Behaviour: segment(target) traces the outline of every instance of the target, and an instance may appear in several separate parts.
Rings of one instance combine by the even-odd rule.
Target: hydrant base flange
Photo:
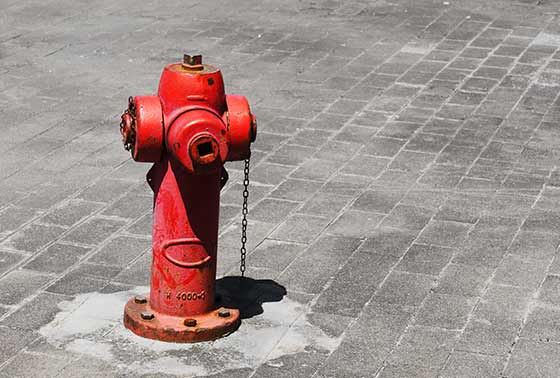
[[[129,300],[125,307],[124,318],[124,326],[139,336],[162,341],[181,343],[191,343],[205,341],[209,341],[224,337],[237,330],[240,324],[240,314],[238,309],[232,309],[220,308],[204,314],[189,316],[188,318],[172,316],[156,312],[150,306],[148,302],[142,303],[138,303],[134,298]]]

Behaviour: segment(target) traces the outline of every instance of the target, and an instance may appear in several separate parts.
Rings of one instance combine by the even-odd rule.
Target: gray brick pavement
[[[270,2],[240,1],[233,4],[169,2],[0,2],[0,123],[3,135],[0,148],[0,377],[171,377],[175,376],[296,377],[558,377],[560,348],[560,179],[560,8],[555,0],[380,1]],[[148,165],[132,162],[119,143],[118,118],[128,95],[154,93],[162,66],[189,51],[200,52],[223,70],[228,92],[246,94],[259,120],[259,136],[252,156],[248,272],[251,277],[273,280],[287,288],[287,296],[274,307],[264,306],[264,314],[245,320],[240,332],[229,337],[234,350],[222,349],[220,342],[187,349],[150,345],[121,335],[119,299],[149,281],[150,191],[143,181]],[[222,193],[219,257],[219,275],[237,274],[242,165],[229,163],[230,181]],[[81,314],[79,305],[101,297],[116,308],[115,314],[81,319],[92,331],[61,344],[44,330]]]

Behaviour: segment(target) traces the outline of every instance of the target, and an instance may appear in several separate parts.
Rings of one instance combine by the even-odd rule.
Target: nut
[[[151,320],[155,317],[153,313],[149,312],[142,312],[141,314],[141,318],[144,320]]]
[[[220,309],[218,312],[218,316],[224,318],[226,318],[230,316],[231,315],[229,310],[227,309]]]
[[[195,327],[197,325],[197,321],[196,319],[188,318],[184,320],[184,325],[188,327]]]
[[[147,301],[146,297],[142,296],[135,296],[134,299],[135,303],[139,304],[143,304],[147,303]]]

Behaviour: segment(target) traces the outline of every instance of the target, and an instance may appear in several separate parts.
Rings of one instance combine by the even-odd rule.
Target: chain
[[[244,185],[243,194],[242,221],[241,242],[240,255],[240,269],[241,275],[243,278],[245,273],[246,267],[246,258],[247,228],[248,201],[249,191],[249,172],[250,160],[249,158],[245,160],[243,187]]]
[[[135,143],[136,135],[136,110],[135,105],[133,101],[133,97],[131,95],[128,100],[128,108],[126,109],[121,117],[120,130],[121,134],[123,137],[123,142],[125,150],[129,151],[133,149]]]

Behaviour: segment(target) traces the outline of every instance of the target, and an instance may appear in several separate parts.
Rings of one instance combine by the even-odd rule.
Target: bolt
[[[147,301],[146,297],[142,296],[135,296],[134,299],[135,303],[139,304],[143,304],[147,303]]]
[[[184,54],[183,61],[184,64],[190,66],[201,65],[202,63],[202,55],[193,55],[193,56],[186,54]]]
[[[226,318],[230,316],[230,311],[226,309],[220,309],[218,312],[218,316],[224,318]]]
[[[197,321],[196,319],[188,318],[184,320],[184,325],[188,327],[195,327],[197,325]]]
[[[151,320],[155,317],[153,313],[149,312],[142,312],[141,314],[141,318],[144,320]]]

